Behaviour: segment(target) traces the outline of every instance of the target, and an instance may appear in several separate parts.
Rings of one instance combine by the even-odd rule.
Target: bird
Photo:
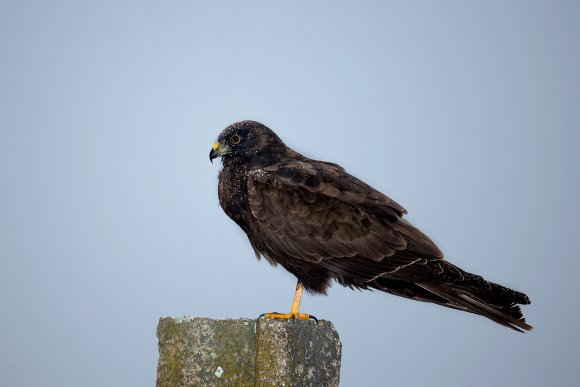
[[[392,199],[346,171],[338,164],[308,158],[288,147],[273,130],[258,121],[246,120],[233,123],[221,131],[209,154],[210,162],[221,156],[222,165],[218,179],[218,193],[219,203],[223,210],[246,234],[258,260],[262,257],[274,266],[280,265],[298,279],[290,313],[265,313],[264,318],[309,319],[314,317],[299,310],[303,289],[312,294],[325,294],[333,282],[352,289],[381,291],[414,300],[432,303],[483,316],[497,323],[520,332],[533,330],[526,322],[519,305],[531,304],[526,294],[489,281],[478,275],[470,273],[449,262],[433,241],[405,218],[406,209]]]

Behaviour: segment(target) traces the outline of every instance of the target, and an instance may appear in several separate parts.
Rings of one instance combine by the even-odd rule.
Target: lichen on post
[[[260,321],[257,338],[256,371],[256,386],[338,386],[340,377],[341,344],[338,335],[331,322],[322,320],[317,325],[314,321],[296,320],[277,320],[269,319]]]
[[[314,321],[288,320],[216,319],[184,317],[165,317],[160,319],[157,331],[159,340],[158,387],[175,386],[222,385],[263,386],[338,386],[340,373],[341,344],[337,332],[329,321],[320,321],[317,325]]]

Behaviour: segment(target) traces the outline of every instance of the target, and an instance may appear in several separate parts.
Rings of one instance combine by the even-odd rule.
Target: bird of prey
[[[348,173],[338,164],[310,159],[291,149],[269,128],[257,121],[241,121],[230,125],[221,132],[209,155],[210,161],[221,156],[223,166],[219,174],[218,194],[220,205],[228,216],[246,233],[258,259],[263,257],[274,266],[278,264],[298,278],[293,305],[290,314],[266,313],[266,318],[285,318],[308,319],[310,315],[298,312],[303,287],[312,294],[325,294],[332,280],[352,289],[374,289],[415,300],[434,303],[447,307],[478,314],[517,331],[528,331],[533,328],[526,323],[519,306],[531,303],[525,294],[488,281],[478,275],[469,273],[445,260],[441,251],[429,238],[404,218],[406,211],[402,206],[364,182]]]

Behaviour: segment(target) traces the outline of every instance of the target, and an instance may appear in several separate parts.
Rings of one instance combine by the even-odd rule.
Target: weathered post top
[[[159,340],[159,356],[157,383],[157,387],[230,385],[239,386],[338,386],[340,377],[341,344],[338,335],[331,322],[322,320],[318,324],[314,321],[265,319],[260,320],[240,319],[216,319],[187,317],[162,317],[159,322],[157,333]]]

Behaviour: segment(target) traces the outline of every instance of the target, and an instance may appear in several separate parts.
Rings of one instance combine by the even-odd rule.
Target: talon
[[[308,320],[312,318],[317,321],[316,318],[308,314],[300,313],[285,313],[272,312],[268,313],[263,313],[260,317],[276,319],[282,319],[303,320]]]
[[[263,318],[283,319],[302,320],[308,320],[313,319],[318,325],[318,319],[314,316],[307,314],[303,313],[299,313],[299,309],[300,301],[302,293],[302,284],[299,280],[296,287],[295,299],[293,303],[291,313],[282,313],[274,312],[264,313],[259,316],[258,319]]]
[[[269,315],[273,314],[277,315],[281,313],[277,312],[270,312],[268,313],[263,313],[258,316],[258,319],[265,318],[274,318],[269,316]]]

